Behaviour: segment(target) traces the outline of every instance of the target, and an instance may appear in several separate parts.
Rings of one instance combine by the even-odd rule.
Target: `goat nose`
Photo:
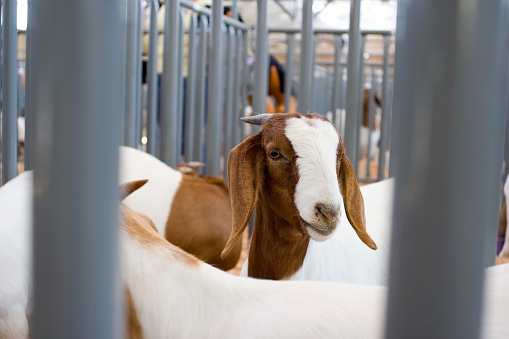
[[[339,208],[334,208],[333,206],[321,203],[319,203],[315,205],[315,211],[318,216],[329,222],[333,222],[337,220],[339,212]]]

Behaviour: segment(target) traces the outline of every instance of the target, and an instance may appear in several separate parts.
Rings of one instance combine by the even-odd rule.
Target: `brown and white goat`
[[[233,227],[231,236],[222,254],[226,256],[241,236],[254,209],[256,210],[255,223],[248,255],[247,274],[251,277],[271,279],[327,280],[371,284],[383,284],[387,282],[390,227],[392,216],[393,179],[388,180],[363,188],[367,193],[369,205],[368,220],[372,234],[376,235],[378,247],[367,232],[364,201],[353,167],[345,153],[341,137],[327,119],[317,114],[264,114],[242,120],[262,125],[262,132],[248,138],[230,152],[228,163],[229,185],[233,214]],[[341,219],[341,214],[346,212],[348,221]]]
[[[133,148],[121,146],[120,151],[120,183],[145,178],[150,179],[145,187],[134,195],[128,197],[125,201],[126,205],[149,216],[154,222],[159,233],[174,244],[204,261],[221,269],[228,270],[235,266],[240,256],[241,244],[236,244],[231,258],[221,259],[221,252],[228,239],[231,230],[232,214],[228,190],[222,178],[191,173],[185,174],[178,170],[173,169],[148,153]]]

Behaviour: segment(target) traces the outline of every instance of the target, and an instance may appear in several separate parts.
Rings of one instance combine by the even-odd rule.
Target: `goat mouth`
[[[316,240],[326,240],[323,238],[327,238],[331,236],[335,229],[335,227],[328,227],[324,228],[314,224],[310,224],[300,217],[301,224],[303,225],[306,232],[312,239],[317,238],[322,238]]]

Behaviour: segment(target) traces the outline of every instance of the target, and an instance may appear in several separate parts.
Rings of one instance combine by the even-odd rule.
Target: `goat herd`
[[[121,278],[126,298],[126,337],[136,338],[383,338],[386,307],[394,180],[390,179],[360,187],[351,164],[344,151],[342,140],[331,123],[319,114],[263,114],[242,119],[248,123],[262,125],[261,132],[247,138],[230,152],[228,163],[228,189],[221,179],[182,172],[169,167],[147,153],[128,147],[120,147],[120,180],[122,189],[121,216]],[[0,338],[24,338],[28,337],[31,294],[31,242],[33,173],[27,170],[0,188]],[[486,268],[481,338],[509,338],[509,264]],[[242,270],[240,277],[224,272],[234,267],[240,257],[242,236],[254,210],[255,222],[247,260]]]

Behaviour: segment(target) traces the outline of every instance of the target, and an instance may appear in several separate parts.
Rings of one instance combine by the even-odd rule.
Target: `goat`
[[[183,174],[181,171],[173,169],[148,153],[133,148],[122,146],[120,150],[120,183],[145,178],[150,179],[145,188],[136,195],[130,196],[124,201],[126,205],[138,211],[147,215],[154,221],[159,233],[174,244],[204,261],[221,269],[228,270],[234,267],[239,259],[241,250],[241,244],[236,245],[232,258],[221,259],[221,252],[231,232],[232,214],[228,190],[221,178],[210,176],[203,176],[196,173]]]
[[[500,211],[505,214],[499,218],[503,220],[505,219],[505,223],[499,224],[499,235],[503,235],[505,232],[505,238],[503,242],[502,248],[498,254],[499,257],[509,257],[509,228],[507,228],[507,222],[509,219],[509,211],[506,206],[507,200],[509,196],[509,175],[508,175],[504,184],[503,191],[504,198],[505,202],[504,204],[505,208]]]
[[[223,257],[227,255],[243,232],[256,205],[255,223],[247,260],[241,274],[247,274],[251,277],[277,280],[286,279],[327,280],[367,284],[387,284],[390,233],[392,217],[392,201],[394,181],[390,179],[364,187],[362,195],[353,168],[344,151],[342,140],[330,122],[322,116],[315,114],[296,114],[264,114],[242,119],[246,122],[263,125],[261,132],[248,138],[230,152],[228,162],[229,184],[233,216],[232,233],[222,253]],[[378,241],[378,247],[366,230],[366,224],[370,225],[370,231]],[[364,198],[369,212],[366,219],[364,211]],[[349,222],[339,219],[345,212]]]
[[[122,205],[123,226],[121,242],[122,250],[122,281],[131,299],[128,312],[133,325],[128,328],[128,333],[134,335],[142,334],[145,338],[251,338],[359,338],[368,339],[383,338],[387,289],[380,286],[366,286],[342,283],[299,281],[275,281],[244,278],[231,275],[203,263],[160,237],[149,219]],[[509,279],[509,264],[486,269],[487,284],[482,324],[482,338],[501,338],[509,335],[509,326],[505,320],[509,315],[509,290],[504,279]]]

